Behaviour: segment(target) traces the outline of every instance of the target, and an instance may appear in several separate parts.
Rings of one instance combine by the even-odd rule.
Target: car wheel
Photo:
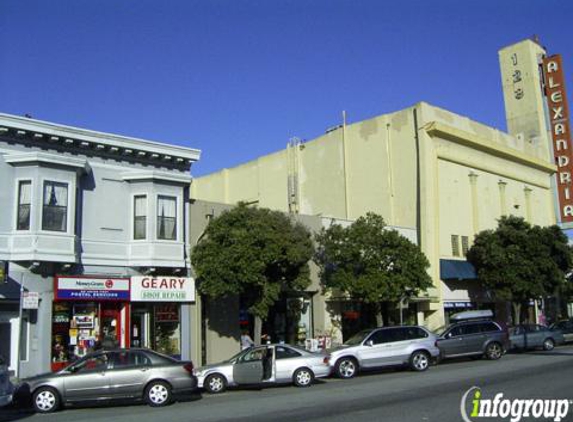
[[[35,410],[40,413],[49,413],[54,411],[58,409],[60,404],[60,398],[58,392],[52,388],[46,387],[41,387],[33,393],[33,405]]]
[[[345,379],[353,378],[358,371],[358,366],[357,361],[353,358],[342,358],[337,361],[335,369],[338,377]]]
[[[416,351],[411,355],[409,365],[412,370],[421,372],[427,370],[430,365],[430,358],[427,352],[421,351]]]
[[[309,387],[313,382],[314,378],[314,374],[310,369],[306,368],[299,368],[294,372],[293,377],[293,382],[295,386],[300,387]]]
[[[171,399],[171,389],[170,385],[165,382],[161,381],[154,381],[149,384],[145,390],[145,400],[148,405],[154,407],[159,407],[164,406],[170,403]]]
[[[554,349],[555,345],[554,339],[548,338],[544,340],[543,345],[543,350],[548,351],[550,351]]]
[[[487,346],[485,354],[488,359],[491,360],[495,360],[499,359],[503,355],[503,351],[502,347],[499,343],[495,342],[492,342]]]
[[[205,390],[211,394],[216,394],[221,393],[225,391],[227,386],[227,380],[223,375],[219,374],[211,374],[205,379],[204,386]]]

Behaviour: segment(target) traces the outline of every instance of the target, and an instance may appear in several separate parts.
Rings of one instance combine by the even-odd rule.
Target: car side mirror
[[[374,344],[373,340],[368,340],[366,343],[367,346],[372,347]]]

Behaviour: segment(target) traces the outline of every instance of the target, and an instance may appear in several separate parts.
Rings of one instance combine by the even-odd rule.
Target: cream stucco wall
[[[548,160],[547,149],[544,145],[507,134],[464,117],[425,103],[420,103],[413,107],[338,128],[316,139],[255,160],[238,167],[195,179],[192,192],[192,197],[230,203],[241,200],[284,211],[289,211],[289,176],[297,175],[298,213],[353,220],[369,211],[381,214],[389,225],[413,230],[418,234],[416,240],[431,263],[430,273],[436,287],[430,294],[438,300],[420,304],[427,325],[436,326],[443,323],[442,300],[444,287],[439,274],[440,258],[452,258],[451,235],[469,236],[470,243],[476,233],[485,229],[494,228],[502,215],[511,214],[524,217],[533,224],[546,225],[555,223],[551,189],[551,177],[556,167]]]

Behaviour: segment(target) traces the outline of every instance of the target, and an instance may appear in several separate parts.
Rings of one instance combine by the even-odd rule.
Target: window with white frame
[[[18,185],[18,204],[17,215],[16,230],[29,230],[30,228],[31,197],[31,190],[32,185],[31,181],[27,180],[28,181],[20,181]]]
[[[147,217],[147,195],[135,195],[134,198],[134,235],[133,233],[134,240],[139,240],[146,239]]]
[[[177,202],[175,197],[159,195],[157,201],[157,238],[161,240],[176,240],[177,236]]]
[[[42,230],[50,231],[67,232],[68,191],[68,185],[69,184],[51,181],[45,181],[43,188],[43,201],[42,224]]]

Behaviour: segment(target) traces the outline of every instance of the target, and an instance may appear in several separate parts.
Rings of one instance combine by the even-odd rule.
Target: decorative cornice
[[[86,172],[88,171],[89,167],[87,160],[74,157],[38,152],[32,152],[28,153],[21,153],[4,155],[4,161],[9,164],[14,165],[42,165],[40,164],[67,167]]]
[[[185,184],[190,184],[192,180],[192,177],[186,174],[175,174],[170,172],[150,171],[135,171],[131,172],[121,173],[121,179],[128,182],[141,181],[154,180],[171,182]]]
[[[496,156],[503,158],[509,161],[515,162],[552,174],[556,172],[557,167],[549,161],[544,161],[531,155],[523,153],[515,149],[504,146],[493,142],[487,139],[468,132],[439,122],[434,121],[429,123],[422,128],[431,136],[436,137],[440,137],[487,153]]]
[[[11,135],[19,139],[29,139],[35,142],[48,144],[52,147],[59,145],[65,148],[79,148],[88,150],[95,155],[108,155],[120,157],[128,156],[137,159],[155,162],[159,165],[165,165],[169,163],[177,167],[188,167],[200,159],[201,151],[196,149],[171,145],[135,138],[100,132],[17,116],[0,113],[0,135]]]

